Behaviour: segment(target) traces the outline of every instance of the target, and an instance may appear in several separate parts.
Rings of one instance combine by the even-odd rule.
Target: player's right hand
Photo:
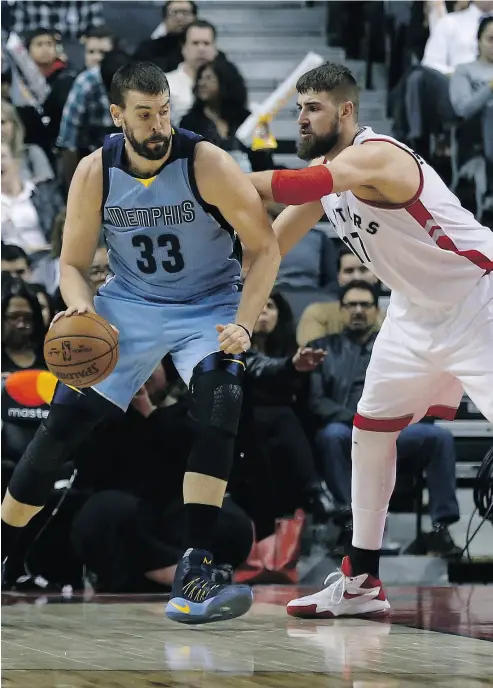
[[[88,304],[89,305],[79,307],[73,306],[68,307],[65,311],[61,311],[56,314],[52,320],[49,327],[51,328],[55,323],[63,317],[69,317],[75,314],[79,315],[90,312],[95,314],[96,312],[93,306]],[[118,336],[119,335],[119,331],[115,326],[110,323],[108,323]]]
[[[54,317],[50,325],[50,327],[59,320],[63,317],[68,317],[75,314],[82,314],[88,312],[95,312],[93,307],[88,305],[80,307],[73,306],[69,306],[66,310],[58,312]]]

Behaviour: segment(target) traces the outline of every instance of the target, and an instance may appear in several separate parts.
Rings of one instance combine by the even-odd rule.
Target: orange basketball
[[[78,388],[90,387],[104,380],[114,369],[118,360],[118,336],[105,319],[95,313],[83,313],[60,318],[49,330],[44,340],[44,355],[48,368],[60,381]]]

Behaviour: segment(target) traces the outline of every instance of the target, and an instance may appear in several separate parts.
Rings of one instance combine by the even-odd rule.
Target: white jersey
[[[361,145],[368,141],[388,141],[412,154],[419,166],[421,181],[419,189],[414,198],[404,205],[386,205],[362,200],[350,191],[326,196],[321,200],[326,215],[341,239],[382,282],[392,289],[392,301],[405,308],[407,304],[428,307],[448,307],[464,301],[484,275],[493,271],[493,232],[479,223],[470,212],[463,208],[457,198],[446,186],[434,169],[406,146],[392,138],[376,134],[367,126],[357,132],[353,145]]]

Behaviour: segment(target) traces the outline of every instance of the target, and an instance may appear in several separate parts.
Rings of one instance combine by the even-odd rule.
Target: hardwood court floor
[[[306,592],[292,587],[268,586],[255,588],[255,603],[248,615],[234,621],[195,627],[185,627],[168,621],[163,614],[163,598],[138,596],[97,596],[85,603],[75,598],[68,601],[56,596],[44,598],[4,595],[2,601],[2,685],[6,688],[207,688],[339,688],[484,688],[493,684],[493,586],[430,588],[390,588],[388,592],[394,611],[390,622],[349,619],[306,621],[292,619],[285,614],[284,605],[291,597]]]

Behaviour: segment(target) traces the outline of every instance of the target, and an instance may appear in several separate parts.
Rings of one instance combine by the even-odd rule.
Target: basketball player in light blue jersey
[[[59,383],[48,418],[42,424],[16,468],[2,506],[2,539],[8,550],[20,531],[46,502],[61,463],[107,413],[125,411],[134,395],[149,377],[159,361],[169,351],[184,381],[190,385],[194,414],[200,430],[190,456],[184,480],[184,499],[187,519],[185,553],[178,565],[167,610],[168,617],[182,623],[200,623],[236,617],[248,611],[253,601],[249,586],[219,584],[215,582],[211,541],[229,477],[242,401],[243,354],[249,347],[252,330],[274,284],[280,260],[278,245],[257,191],[229,155],[191,132],[172,128],[169,89],[165,74],[152,63],[129,64],[116,72],[111,87],[111,116],[123,132],[106,138],[103,147],[81,161],[70,187],[60,266],[60,288],[68,309],[57,317],[96,311],[119,331],[120,355],[115,369],[108,378],[83,394]],[[93,299],[87,276],[103,225],[113,274]],[[241,292],[237,235],[249,254],[250,268]]]

